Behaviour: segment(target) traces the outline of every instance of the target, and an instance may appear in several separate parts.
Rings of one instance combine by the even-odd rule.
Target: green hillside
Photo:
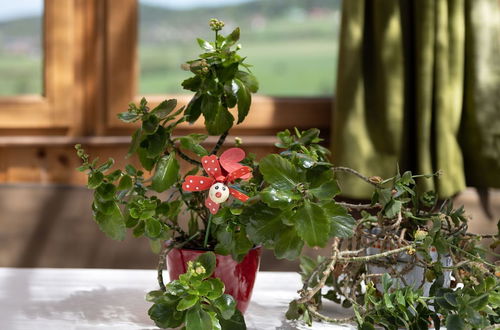
[[[237,5],[212,8],[198,8],[186,10],[174,10],[144,5],[140,6],[139,40],[140,77],[138,94],[152,94],[183,93],[179,83],[190,74],[181,70],[179,65],[187,59],[194,59],[200,51],[194,39],[200,36],[207,39],[212,38],[206,25],[210,18],[216,17],[226,22],[225,32],[229,32],[233,27],[240,26],[242,30],[241,42],[243,45],[242,54],[249,57],[248,62],[254,65],[254,72],[261,82],[261,94],[279,96],[305,96],[332,95],[336,72],[337,43],[340,17],[339,12],[339,0],[257,0]],[[0,85],[0,95],[10,95],[42,92],[42,57],[40,53],[41,25],[41,17],[33,17],[4,22],[0,22],[0,78],[4,81]]]

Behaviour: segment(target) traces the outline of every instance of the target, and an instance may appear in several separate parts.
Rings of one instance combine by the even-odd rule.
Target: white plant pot
[[[434,280],[430,282],[426,281],[424,268],[420,266],[416,265],[403,276],[405,282],[410,286],[417,288],[422,287],[424,296],[429,296],[429,292]],[[403,270],[413,259],[412,257],[404,252],[403,252],[397,256],[397,262],[392,267],[396,269],[399,272]],[[384,266],[367,263],[367,274],[382,274],[386,273],[390,274],[391,270],[390,267],[384,267]],[[378,246],[374,247],[367,248],[367,255],[372,255],[387,251],[389,249],[382,249]],[[444,270],[444,280],[443,287],[449,287],[451,279],[451,270]],[[444,267],[449,267],[453,264],[450,256],[441,256],[440,261]],[[438,254],[436,249],[433,246],[429,254],[434,262],[438,260]],[[375,281],[377,290],[383,293],[383,287],[381,281]],[[401,279],[395,279],[395,284],[399,287],[404,287],[405,285]]]

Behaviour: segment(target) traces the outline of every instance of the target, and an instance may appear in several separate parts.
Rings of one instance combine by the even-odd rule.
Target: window
[[[7,96],[29,94],[37,94],[41,95],[43,93],[42,84],[43,78],[42,74],[43,64],[42,42],[43,12],[43,0],[32,0],[34,1],[8,2],[2,5],[2,11],[0,11],[0,77],[3,77],[0,87],[0,96]]]
[[[2,79],[0,90],[0,128],[9,129],[28,128],[26,129],[62,128],[67,127],[71,119],[71,110],[75,110],[75,38],[75,0],[25,0],[23,1],[13,1],[3,4],[0,16],[1,52],[0,67]]]
[[[271,96],[328,96],[333,94],[336,68],[337,40],[339,25],[339,1],[319,1],[301,0],[297,1],[243,0],[193,0],[189,1],[157,0],[139,0],[139,94],[175,94],[186,93],[179,84],[190,74],[179,69],[181,63],[196,56],[201,52],[194,38],[201,37],[210,41],[213,37],[207,29],[207,23],[212,16],[222,20],[227,24],[224,30],[228,33],[237,26],[241,26],[243,47],[240,54],[249,57],[249,63],[254,65],[253,71],[260,81],[261,85],[260,94]]]

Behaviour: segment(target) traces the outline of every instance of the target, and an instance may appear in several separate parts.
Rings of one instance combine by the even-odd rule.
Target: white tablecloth
[[[69,269],[56,269],[42,268],[34,269],[0,268],[0,330],[21,329],[155,329],[154,323],[148,318],[147,311],[151,304],[143,300],[146,292],[157,289],[156,270]],[[284,315],[291,300],[297,296],[296,292],[301,286],[299,274],[287,272],[259,272],[257,278],[251,303],[245,316],[248,329],[254,330],[277,329],[283,330],[304,329],[311,329],[306,326],[285,320]],[[331,316],[344,317],[350,313],[332,304],[327,304],[326,309]],[[356,327],[327,324],[315,322],[312,329],[354,329]]]

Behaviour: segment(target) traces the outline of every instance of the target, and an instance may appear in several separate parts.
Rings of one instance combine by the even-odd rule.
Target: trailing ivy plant
[[[416,178],[429,178],[435,175],[414,175],[409,171],[385,180],[378,177],[367,177],[350,169],[337,167],[332,169],[353,174],[375,187],[371,203],[365,204],[337,203],[349,209],[355,220],[354,234],[349,238],[335,237],[331,246],[331,256],[314,259],[301,257],[303,287],[299,291],[300,297],[290,303],[286,318],[302,320],[310,325],[316,320],[338,323],[356,322],[360,329],[374,329],[379,326],[388,329],[422,329],[432,325],[438,330],[443,324],[448,329],[496,329],[500,320],[500,284],[498,268],[487,260],[488,255],[498,256],[491,250],[500,244],[500,235],[478,235],[467,232],[468,220],[463,207],[454,208],[450,201],[438,202],[435,192],[420,192],[416,185]],[[330,300],[347,308],[353,308],[354,316],[346,318],[336,318],[322,314],[320,310],[325,299]],[[483,246],[485,237],[494,240],[489,249]]]

